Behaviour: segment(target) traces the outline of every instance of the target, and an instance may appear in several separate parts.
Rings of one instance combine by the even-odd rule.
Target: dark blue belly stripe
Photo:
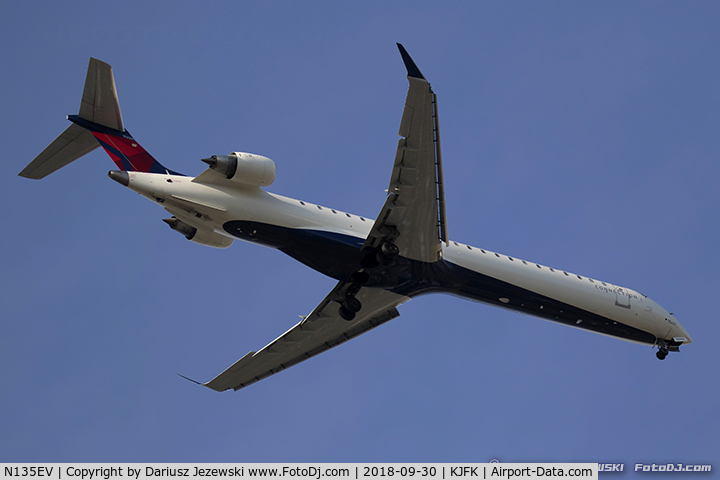
[[[649,333],[554,299],[446,261],[430,264],[399,257],[390,265],[380,266],[368,270],[370,278],[366,286],[383,288],[410,297],[431,293],[446,293],[508,309],[592,331],[653,345],[657,338]],[[364,253],[361,249],[365,239],[332,232],[290,228],[249,221],[229,221],[223,226],[226,232],[240,239],[276,248],[308,266],[330,277],[344,281],[361,268],[360,263]]]

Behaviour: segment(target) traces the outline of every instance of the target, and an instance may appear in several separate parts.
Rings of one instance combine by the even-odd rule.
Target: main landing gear
[[[338,311],[340,317],[347,321],[351,321],[355,319],[357,313],[361,310],[362,306],[361,302],[356,298],[357,292],[369,281],[370,275],[362,269],[353,274],[349,280],[350,284],[346,290],[342,301]],[[393,242],[386,241],[381,244],[379,249],[367,256],[362,266],[365,268],[373,268],[379,265],[388,265],[392,263],[395,256],[399,255],[399,249]],[[367,262],[368,257],[374,261]]]
[[[361,303],[356,297],[347,295],[344,300],[339,309],[339,314],[344,320],[348,321],[352,321],[355,317],[357,312],[359,312],[362,307]]]
[[[361,270],[354,273],[349,280],[349,286],[346,288],[342,302],[338,312],[341,318],[347,321],[351,321],[355,319],[356,313],[360,311],[362,307],[361,302],[356,297],[357,294],[362,287],[364,285],[368,282],[370,275],[366,272]]]
[[[399,254],[399,248],[393,243],[385,241],[381,246],[380,250],[376,253],[376,257],[375,257],[379,264],[384,265],[388,265],[393,262],[393,258]]]

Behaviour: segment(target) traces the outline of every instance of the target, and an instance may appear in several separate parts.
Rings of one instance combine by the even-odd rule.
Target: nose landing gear
[[[660,360],[664,360],[670,351],[675,352],[679,352],[679,347],[681,344],[681,342],[676,342],[675,339],[668,341],[659,339],[656,343],[658,350],[656,353],[656,357]]]

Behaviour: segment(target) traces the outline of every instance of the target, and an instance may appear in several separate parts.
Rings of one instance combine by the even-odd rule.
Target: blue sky
[[[641,463],[711,463],[719,469],[720,407],[718,403],[717,314],[720,179],[719,6],[716,2],[426,2],[287,2],[244,2],[4,3],[0,17],[3,115],[0,199],[5,208],[1,245],[0,336],[0,461],[97,462],[394,462],[579,461]],[[250,350],[260,348],[312,310],[335,283],[278,252],[237,241],[229,250],[216,250],[189,243],[163,223],[164,211],[106,177],[112,161],[100,149],[39,182],[16,174],[68,125],[64,115],[77,113],[89,56],[113,65],[125,125],[142,145],[167,167],[195,176],[205,168],[199,159],[240,150],[266,155],[276,161],[279,173],[269,191],[374,218],[383,203],[408,81],[394,42],[403,42],[439,97],[449,229],[451,239],[637,289],[676,314],[695,342],[660,363],[651,349],[451,297],[426,295],[403,306],[397,319],[353,341],[237,393],[218,394],[180,379],[176,373],[207,381]]]

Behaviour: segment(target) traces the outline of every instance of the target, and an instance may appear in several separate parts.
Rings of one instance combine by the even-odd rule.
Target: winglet
[[[421,79],[426,80],[419,69],[401,43],[397,43],[399,50],[405,65],[408,73],[408,77],[418,78]]]

